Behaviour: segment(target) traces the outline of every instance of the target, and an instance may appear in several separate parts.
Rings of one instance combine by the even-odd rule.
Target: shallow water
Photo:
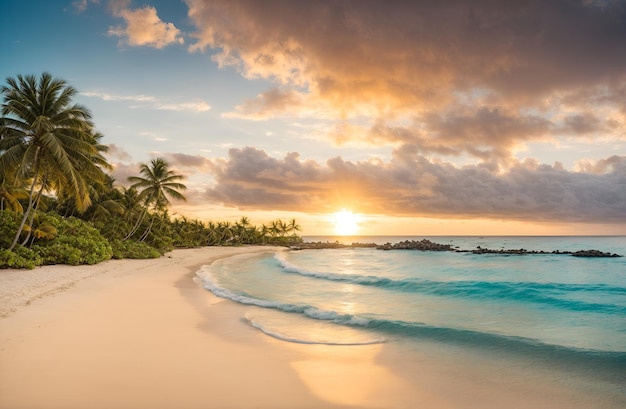
[[[218,296],[255,307],[244,317],[249,324],[270,336],[289,342],[310,344],[353,345],[393,342],[412,348],[429,348],[467,351],[509,362],[531,363],[536,374],[543,368],[556,369],[604,380],[618,392],[626,379],[626,258],[580,258],[567,255],[508,255],[413,251],[407,250],[384,251],[368,248],[290,251],[231,257],[206,266],[198,273],[207,288]],[[626,255],[626,237],[428,237],[433,241],[468,250],[476,248],[577,251],[593,249]],[[350,237],[347,242],[375,242],[379,244],[423,237]],[[338,238],[304,238],[308,241],[334,241]]]

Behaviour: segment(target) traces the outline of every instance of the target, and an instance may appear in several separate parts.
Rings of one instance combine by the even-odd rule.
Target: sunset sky
[[[3,82],[9,76],[47,72],[66,81],[81,92],[76,101],[89,108],[106,145],[117,183],[127,186],[126,177],[138,174],[138,164],[160,155],[186,177],[188,203],[175,202],[171,213],[209,220],[236,220],[245,214],[257,225],[277,218],[298,220],[304,235],[335,234],[335,212],[356,213],[357,234],[421,235],[626,234],[626,0],[439,1],[330,1],[189,0],[137,1],[22,1],[3,1],[0,7],[0,76]]]

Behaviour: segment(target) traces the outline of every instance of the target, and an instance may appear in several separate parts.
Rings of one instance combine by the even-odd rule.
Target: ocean
[[[485,357],[496,366],[516,366],[531,374],[555,371],[610,395],[613,403],[626,401],[626,258],[584,258],[561,254],[536,254],[514,255],[406,250],[383,251],[372,248],[344,248],[340,249],[289,250],[230,257],[203,267],[197,274],[204,287],[216,295],[251,307],[242,318],[251,326],[274,338],[286,342],[334,346],[384,344],[394,344],[408,351],[431,351]],[[350,237],[303,237],[307,242],[381,243],[426,239],[466,251],[477,248],[558,251],[598,250],[626,256],[626,236],[562,237],[394,237],[388,236]]]

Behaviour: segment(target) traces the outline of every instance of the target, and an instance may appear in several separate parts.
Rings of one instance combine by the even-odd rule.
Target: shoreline
[[[597,396],[588,396],[574,381],[550,382],[550,375],[533,373],[533,377],[524,377],[517,368],[502,368],[484,356],[425,342],[416,347],[397,342],[360,346],[302,345],[276,340],[245,323],[242,318],[252,308],[219,298],[205,290],[192,279],[201,266],[230,255],[283,249],[268,247],[208,247],[195,249],[176,250],[159,259],[139,260],[112,260],[93,266],[49,266],[28,270],[0,270],[0,307],[7,313],[0,317],[0,408],[20,409],[77,408],[268,408],[500,408],[555,408],[620,407],[613,402],[598,402]]]

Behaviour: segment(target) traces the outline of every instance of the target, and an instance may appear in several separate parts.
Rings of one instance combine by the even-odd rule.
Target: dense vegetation
[[[101,141],[103,136],[95,131],[88,108],[71,102],[77,91],[64,81],[45,73],[40,76],[11,76],[0,90],[2,97],[0,124],[0,268],[30,268],[44,264],[92,264],[112,258],[156,258],[173,248],[253,244],[288,245],[301,240],[297,233],[300,229],[295,220],[287,222],[278,219],[268,225],[254,226],[246,216],[233,223],[226,221],[216,222],[180,217],[172,218],[169,214],[170,199],[185,200],[183,176],[175,173],[163,158],[155,158],[149,164],[140,164],[139,175],[130,177],[128,188],[118,186],[108,173],[112,168],[104,156],[108,148]]]

